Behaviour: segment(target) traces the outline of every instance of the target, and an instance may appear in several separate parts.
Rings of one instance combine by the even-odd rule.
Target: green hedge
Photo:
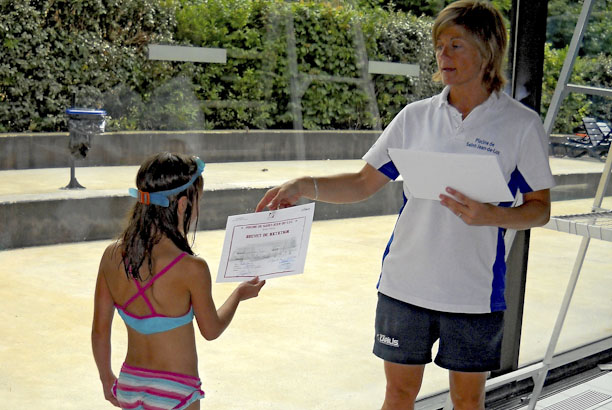
[[[304,88],[301,96],[302,120],[304,129],[341,129],[372,128],[376,121],[368,107],[369,101],[363,86],[348,82],[322,81],[321,76],[360,78],[360,64],[355,48],[356,29],[361,26],[368,56],[372,59],[397,62],[422,63],[425,69],[422,82],[402,77],[374,76],[378,104],[384,126],[410,98],[415,99],[431,88],[430,67],[434,61],[429,42],[429,23],[424,23],[410,15],[375,9],[365,14],[351,7],[316,1],[287,4],[281,1],[259,0],[210,0],[205,3],[183,2],[177,11],[178,28],[175,39],[179,43],[211,47],[222,47],[228,50],[228,64],[189,65],[189,71],[193,73],[196,94],[203,103],[205,118],[204,128],[268,128],[285,129],[293,127],[292,105],[298,102],[291,100],[291,75],[289,63],[287,30],[290,18],[294,29],[297,70],[300,74],[298,84]],[[310,82],[306,81],[305,76],[318,76]]]
[[[420,68],[420,77],[416,78],[398,76],[374,75],[377,99],[383,124],[388,124],[397,113],[405,106],[408,101],[415,101],[429,97],[440,91],[442,87],[440,83],[435,83],[430,79],[437,68],[430,34],[433,21],[430,19],[418,18],[410,14],[399,13],[393,19],[389,19],[388,14],[379,9],[375,18],[371,18],[368,22],[364,22],[364,26],[372,26],[370,30],[374,33],[368,46],[368,55],[371,60],[418,64]]]
[[[288,83],[284,70],[286,41],[279,28],[275,26],[279,11],[274,9],[274,4],[268,1],[212,0],[205,3],[186,3],[177,10],[178,29],[176,35],[176,42],[195,46],[223,48],[227,49],[228,56],[226,64],[183,64],[183,70],[190,73],[194,86],[194,91],[201,102],[205,122],[201,128],[212,129],[227,128],[231,129],[280,127],[285,129],[291,119],[285,114],[288,98]]]
[[[570,133],[576,131],[582,124],[582,117],[590,116],[600,120],[606,120],[609,124],[612,120],[612,99],[600,96],[595,96],[578,93],[569,93],[562,102],[553,127],[553,133]],[[577,57],[569,83],[583,85],[612,89],[612,57],[601,54],[595,57]],[[561,50],[553,49],[547,44],[545,48],[545,57],[542,90],[542,118],[544,118],[551,101],[562,66],[567,53],[567,47]]]
[[[66,129],[65,109],[69,107],[75,98],[79,106],[101,106],[103,94],[118,84],[122,84],[142,96],[150,90],[149,86],[159,74],[145,58],[146,44],[152,41],[162,41],[171,38],[175,25],[172,9],[158,0],[120,0],[39,1],[35,2],[1,0],[0,5],[0,43],[2,56],[0,64],[0,131],[54,131]]]
[[[424,68],[421,80],[374,75],[377,100],[384,126],[408,100],[420,97],[432,88],[429,71],[433,60],[428,39],[429,25],[407,14],[373,9],[366,14],[351,7],[317,1],[286,3],[280,0],[123,0],[84,0],[62,1],[44,0],[36,3],[3,1],[0,5],[0,32],[3,58],[0,64],[0,131],[66,131],[65,110],[76,96],[77,106],[105,108],[111,119],[106,129],[178,129],[293,128],[293,120],[287,48],[287,24],[291,15],[295,34],[298,71],[304,75],[359,78],[361,67],[355,51],[355,28],[361,24],[368,55],[379,60],[421,63]],[[371,128],[375,124],[364,87],[350,82],[333,82],[316,79],[304,86],[301,102],[304,129],[334,129]],[[225,48],[229,51],[227,64],[202,64],[149,61],[146,55],[148,42]]]
[[[111,118],[106,130],[160,129],[293,129],[295,103],[301,103],[302,122],[305,129],[371,129],[376,123],[366,88],[357,82],[324,80],[328,77],[358,79],[363,75],[357,45],[363,44],[370,60],[420,64],[422,74],[418,78],[372,75],[382,126],[386,125],[406,103],[430,96],[441,88],[430,80],[436,65],[430,41],[431,18],[375,6],[378,0],[351,2],[256,0],[66,0],[15,1],[0,0],[0,132],[47,131],[65,131],[67,126],[64,112],[76,97],[77,106],[105,108]],[[197,64],[147,60],[148,43],[156,43],[226,48],[228,53],[227,64]],[[571,94],[563,104],[554,132],[572,132],[585,114],[608,119],[612,108],[610,99]],[[574,82],[612,88],[611,57],[580,58],[576,65]],[[546,47],[542,107],[548,105],[566,52]],[[300,76],[292,85],[287,33],[292,25],[295,36],[296,63]],[[292,100],[291,87],[301,87],[301,100]],[[370,4],[357,8],[351,4]]]

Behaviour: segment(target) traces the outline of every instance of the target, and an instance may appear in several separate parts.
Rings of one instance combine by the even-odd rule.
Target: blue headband
[[[200,158],[196,157],[197,171],[186,184],[173,189],[162,191],[152,192],[150,193],[141,191],[135,188],[129,188],[129,195],[138,199],[140,203],[158,205],[164,207],[169,207],[169,201],[168,197],[175,195],[189,188],[202,173],[205,167],[205,163]]]

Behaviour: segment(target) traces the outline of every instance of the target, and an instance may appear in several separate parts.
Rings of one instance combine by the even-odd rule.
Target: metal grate
[[[593,212],[585,214],[558,216],[552,217],[547,225],[543,226],[546,228],[572,234],[595,238],[607,241],[612,241],[612,211],[606,211],[604,212]]]
[[[570,397],[552,405],[543,408],[542,410],[585,410],[612,398],[612,396],[598,391],[588,390],[589,391]]]

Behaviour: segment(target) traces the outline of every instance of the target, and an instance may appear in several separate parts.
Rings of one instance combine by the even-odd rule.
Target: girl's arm
[[[240,302],[257,296],[266,281],[261,281],[257,278],[241,283],[230,295],[223,305],[217,310],[212,297],[211,280],[211,276],[208,266],[204,260],[200,259],[193,259],[189,271],[188,278],[192,304],[198,326],[203,337],[207,340],[213,340],[220,336],[230,323],[235,313]]]
[[[104,276],[102,268],[108,249],[101,261],[97,279],[94,300],[94,312],[91,335],[93,355],[99,372],[99,376],[102,383],[104,395],[105,399],[111,402],[114,406],[119,407],[119,403],[112,393],[111,389],[116,379],[111,367],[111,329],[114,313],[114,305],[112,297]]]

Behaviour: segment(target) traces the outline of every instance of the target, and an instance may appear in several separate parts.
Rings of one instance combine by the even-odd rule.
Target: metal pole
[[[544,47],[546,36],[547,0],[539,0],[523,1],[513,0],[511,35],[508,60],[513,64],[509,67],[510,85],[509,95],[539,113],[540,105],[544,56]],[[502,343],[501,368],[491,373],[493,378],[510,372],[518,368],[528,260],[530,230],[516,232],[506,231],[507,256],[506,263],[507,268],[505,297],[507,302],[507,308],[505,313],[504,336]]]
[[[75,173],[75,161],[74,157],[70,154],[70,180],[68,185],[62,188],[63,189],[85,189],[85,187],[80,184],[76,178]]]
[[[586,25],[591,13],[593,5],[593,0],[584,0],[583,6],[574,31],[566,57],[549,107],[547,113],[544,123],[544,127],[547,135],[550,136],[552,129],[562,101],[565,97],[567,93],[566,87],[569,81],[570,76],[572,72],[576,57],[585,31]]]
[[[543,388],[547,374],[552,363],[555,349],[566,317],[573,294],[575,290],[580,273],[590,241],[590,237],[583,237],[574,266],[572,273],[570,277],[562,303],[545,356],[543,360],[543,367],[538,373],[537,377],[534,378],[535,386],[529,404],[528,410],[534,410]]]

